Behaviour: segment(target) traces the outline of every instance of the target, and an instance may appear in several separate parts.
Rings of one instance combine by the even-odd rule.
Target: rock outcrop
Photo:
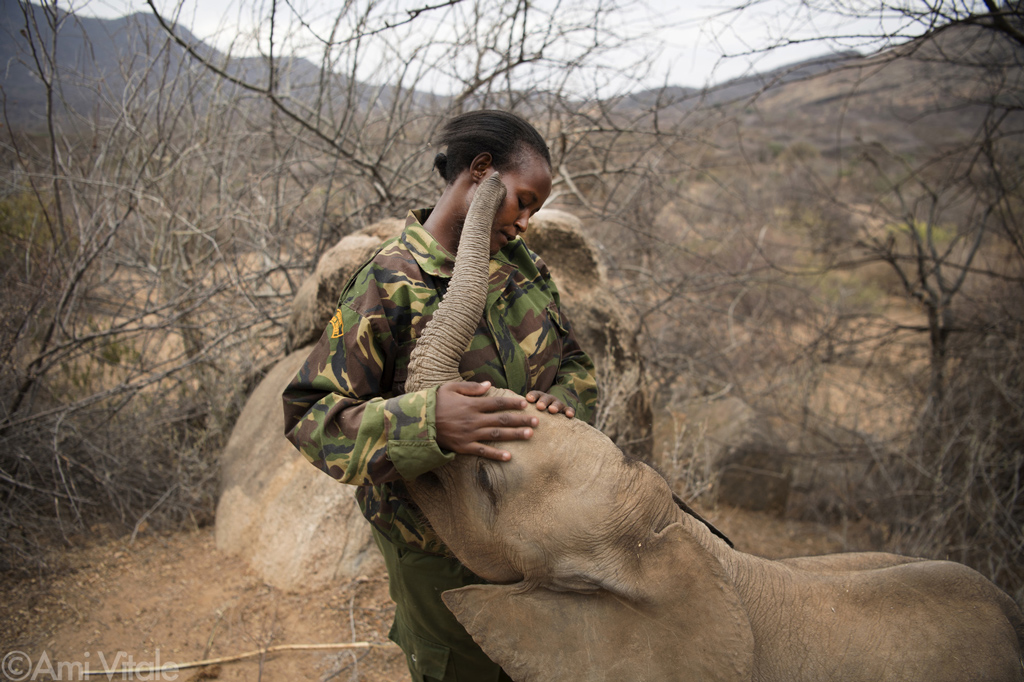
[[[384,565],[355,501],[353,487],[340,484],[308,463],[285,438],[281,394],[309,353],[305,347],[281,360],[256,388],[243,409],[221,458],[221,493],[216,514],[215,539],[219,550],[243,556],[263,581],[280,589],[297,591],[346,582]]]
[[[329,320],[335,312],[342,290],[349,279],[374,252],[381,243],[401,233],[406,221],[398,219],[387,219],[344,237],[322,255],[314,272],[301,285],[294,300],[287,330],[286,343],[287,352],[316,343]]]

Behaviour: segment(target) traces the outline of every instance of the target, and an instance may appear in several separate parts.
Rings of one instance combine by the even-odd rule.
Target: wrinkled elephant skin
[[[735,551],[675,504],[665,480],[644,464],[627,460],[603,434],[579,421],[539,412],[541,422],[530,441],[503,443],[513,456],[507,464],[465,455],[409,484],[412,497],[453,552],[474,572],[495,583],[446,592],[443,599],[488,654],[518,682],[575,680],[664,682],[673,680],[884,681],[1024,680],[1021,658],[1022,614],[1010,598],[982,576],[961,564],[878,553],[840,554],[772,562]]]

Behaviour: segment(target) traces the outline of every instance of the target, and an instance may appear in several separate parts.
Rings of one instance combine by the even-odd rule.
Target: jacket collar
[[[423,271],[429,275],[451,278],[454,266],[455,256],[442,246],[435,239],[423,226],[433,207],[410,210],[407,216],[405,230],[401,238]],[[522,246],[517,239],[507,245],[490,259],[489,269],[491,285],[507,279],[515,268],[506,252]]]

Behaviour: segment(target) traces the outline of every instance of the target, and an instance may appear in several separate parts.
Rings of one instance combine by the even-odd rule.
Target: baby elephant
[[[444,593],[443,599],[484,650],[517,681],[613,681],[728,680],[909,682],[1021,681],[1024,618],[1012,599],[978,573],[958,563],[915,559],[885,553],[856,553],[771,561],[735,551],[699,520],[679,507],[663,478],[643,463],[627,460],[604,435],[580,421],[538,412],[541,421],[531,441],[501,444],[513,454],[507,463],[465,456],[410,483],[411,495],[445,542],[470,569],[495,584],[469,587]]]
[[[444,593],[444,600],[485,651],[517,681],[702,681],[862,682],[1024,681],[1021,657],[1024,617],[1011,599],[981,575],[960,564],[871,553],[769,561],[735,551],[700,520],[677,505],[665,481],[647,465],[627,460],[603,433],[577,420],[537,411],[539,424],[530,440],[502,443],[513,459],[504,463],[465,455],[408,483],[410,494],[440,536],[466,566],[495,585],[472,586]],[[496,173],[476,193],[464,224],[453,278],[445,297],[412,354],[407,391],[459,380],[459,359],[480,320],[487,290],[489,233],[505,191]]]

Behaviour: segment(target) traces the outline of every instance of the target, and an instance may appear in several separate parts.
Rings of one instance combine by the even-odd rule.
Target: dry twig
[[[239,661],[245,659],[283,651],[308,650],[398,648],[394,643],[352,642],[348,643],[306,644],[278,645],[239,654],[185,663],[170,663],[159,666],[138,666],[133,668],[85,670],[82,675],[88,676],[109,675],[127,675],[148,674],[174,671]]]

